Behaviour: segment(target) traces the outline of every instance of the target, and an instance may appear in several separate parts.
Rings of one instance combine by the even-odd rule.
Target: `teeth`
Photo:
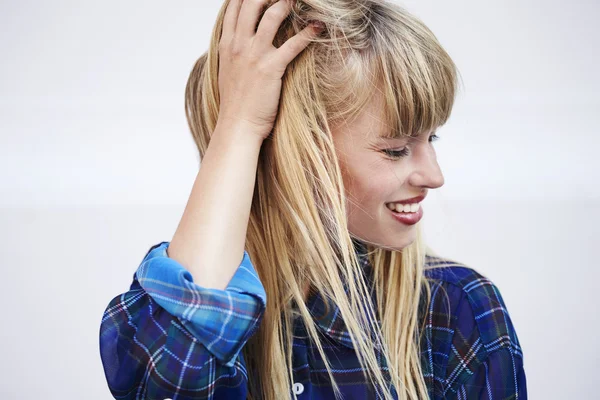
[[[417,212],[420,206],[420,203],[407,204],[405,205],[398,203],[390,203],[386,205],[390,210],[398,212],[413,212],[411,213]]]

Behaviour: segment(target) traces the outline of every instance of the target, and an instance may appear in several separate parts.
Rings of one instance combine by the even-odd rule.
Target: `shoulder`
[[[522,359],[523,355],[517,334],[499,287],[490,279],[475,269],[462,263],[443,257],[426,255],[425,277],[431,282],[432,300],[430,311],[434,315],[433,321],[437,321],[438,326],[442,326],[443,336],[438,334],[438,340],[433,342],[439,347],[437,351],[444,354],[445,383],[447,388],[456,388],[473,376],[492,354],[501,350],[507,350],[511,354]]]
[[[455,328],[469,329],[477,329],[482,343],[490,351],[502,346],[512,346],[516,351],[520,351],[520,346],[505,301],[497,284],[477,270],[460,262],[446,258],[427,255],[426,260],[426,266],[425,275],[432,283],[433,290],[441,286],[449,295],[450,304],[445,310],[454,317]]]
[[[482,280],[489,280],[482,274],[473,268],[455,260],[438,256],[429,255],[426,255],[425,270],[425,275],[429,278],[447,283],[458,287],[467,289],[475,282]]]

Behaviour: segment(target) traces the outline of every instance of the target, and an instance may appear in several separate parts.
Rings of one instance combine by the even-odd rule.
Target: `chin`
[[[392,246],[395,250],[400,251],[414,243],[416,239],[416,235],[412,234],[403,237],[392,242]]]

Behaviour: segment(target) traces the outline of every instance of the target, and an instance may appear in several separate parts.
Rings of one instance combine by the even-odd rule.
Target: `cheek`
[[[396,176],[392,173],[381,168],[379,171],[367,174],[355,176],[347,184],[347,192],[353,200],[364,207],[372,208],[377,207],[390,200],[400,190],[397,190],[401,185]],[[356,207],[359,205],[353,205]]]
[[[370,238],[374,241],[380,240],[378,231],[386,202],[390,199],[393,194],[393,189],[391,189],[389,179],[379,174],[380,175],[368,177],[359,180],[355,178],[352,185],[347,189],[350,194],[346,203],[348,227],[351,233],[362,238]]]
[[[343,177],[346,195],[348,199],[347,206],[350,213],[360,213],[360,208],[372,215],[375,212],[387,202],[397,198],[403,193],[401,187],[405,178],[399,169],[399,165],[382,160],[378,155],[370,154],[356,154],[351,159],[362,161],[348,164],[345,158],[340,165]]]

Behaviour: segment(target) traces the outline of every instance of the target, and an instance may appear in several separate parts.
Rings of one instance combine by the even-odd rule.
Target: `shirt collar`
[[[341,316],[340,311],[336,303],[331,299],[326,299],[319,293],[310,296],[307,302],[307,306],[317,325],[328,337],[350,348],[354,349],[348,329]],[[372,289],[371,293],[374,306],[375,300],[373,284],[373,271],[368,259],[367,250],[365,243],[353,238],[352,241],[366,280],[367,286]],[[349,293],[347,285],[344,285],[345,294]]]

